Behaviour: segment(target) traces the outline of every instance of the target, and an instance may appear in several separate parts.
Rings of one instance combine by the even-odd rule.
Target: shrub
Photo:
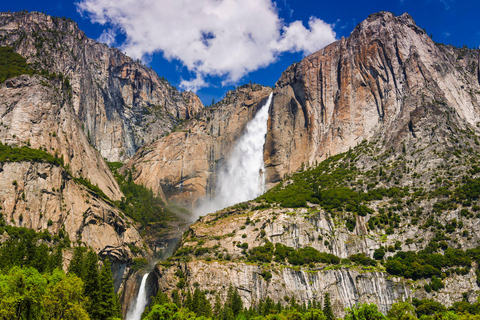
[[[149,265],[147,259],[143,258],[134,258],[133,261],[133,263],[131,267],[132,270],[137,271]]]
[[[383,247],[379,247],[381,248],[375,250],[373,256],[375,260],[380,260],[384,258],[385,254],[385,249]]]
[[[349,256],[349,258],[350,260],[358,264],[366,266],[376,266],[377,264],[377,262],[369,257],[367,257],[365,253],[359,253]]]

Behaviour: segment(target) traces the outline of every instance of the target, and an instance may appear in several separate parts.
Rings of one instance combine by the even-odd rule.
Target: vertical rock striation
[[[163,195],[183,207],[190,209],[195,207],[199,199],[213,195],[217,172],[224,164],[235,142],[242,134],[246,125],[254,116],[256,112],[263,104],[271,92],[270,88],[257,85],[245,85],[233,91],[228,92],[225,98],[219,103],[212,107],[207,108],[185,123],[179,130],[143,147],[127,164],[128,169],[135,167],[134,177],[135,182],[146,186],[158,194]]]
[[[348,38],[344,38],[307,57],[300,62],[289,67],[282,75],[276,85],[271,113],[265,153],[267,176],[270,182],[276,182],[287,174],[298,170],[302,164],[312,165],[328,157],[344,151],[377,134],[394,140],[397,130],[410,121],[410,113],[427,102],[433,101],[445,103],[470,125],[476,127],[479,117],[480,86],[478,80],[477,59],[479,53],[465,48],[459,49],[434,43],[422,28],[417,26],[410,15],[406,14],[396,17],[391,13],[381,12],[370,16],[356,27]]]
[[[45,69],[52,73],[62,74],[68,81],[70,87],[73,110],[89,140],[100,152],[102,156],[111,161],[122,161],[134,155],[139,147],[160,137],[180,121],[188,119],[204,107],[196,95],[190,92],[180,93],[163,78],[159,78],[154,71],[128,57],[115,48],[110,48],[87,37],[73,21],[34,12],[30,13],[20,12],[17,13],[0,13],[0,46],[12,46],[15,51],[27,58],[27,62],[38,69]]]

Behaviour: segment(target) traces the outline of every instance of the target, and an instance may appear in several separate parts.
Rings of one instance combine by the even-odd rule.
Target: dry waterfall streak
[[[257,113],[254,118],[247,124],[245,132],[235,145],[229,158],[225,166],[219,173],[216,184],[215,195],[213,199],[207,203],[205,203],[196,211],[200,214],[211,212],[245,201],[256,198],[264,192],[265,180],[264,169],[264,149],[269,111],[270,106],[273,94],[270,94],[267,100]]]
[[[143,312],[147,304],[146,288],[146,281],[149,274],[150,273],[148,273],[143,276],[139,290],[137,298],[134,305],[133,304],[133,309],[130,309],[127,315],[127,320],[140,320]]]

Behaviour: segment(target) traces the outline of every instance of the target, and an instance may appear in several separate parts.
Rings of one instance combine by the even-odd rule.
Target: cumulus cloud
[[[115,30],[110,28],[111,29],[105,29],[97,40],[102,43],[104,43],[110,46],[114,44],[115,44],[116,33]]]
[[[182,81],[181,87],[188,90],[197,90],[208,85],[205,80],[206,76],[222,77],[224,85],[235,83],[248,73],[275,62],[281,52],[302,52],[307,55],[334,41],[336,36],[332,26],[317,18],[311,17],[306,28],[299,20],[287,25],[279,16],[275,4],[270,0],[115,0],[81,0],[77,5],[79,11],[93,22],[107,25],[111,28],[102,34],[102,39],[115,39],[116,32],[125,34],[125,41],[121,48],[134,58],[140,58],[161,51],[167,60],[177,60],[193,74],[192,79]]]

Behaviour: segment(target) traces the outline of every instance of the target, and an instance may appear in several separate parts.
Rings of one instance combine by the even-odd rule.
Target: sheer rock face
[[[479,154],[477,137],[480,118],[480,92],[478,51],[435,44],[406,14],[396,18],[388,12],[373,15],[356,27],[349,38],[338,41],[287,69],[277,83],[270,112],[265,152],[268,179],[273,184],[286,175],[297,170],[304,164],[313,165],[329,156],[344,152],[368,139],[368,153],[357,153],[349,165],[357,171],[374,173],[382,166],[392,166],[391,177],[374,184],[379,188],[404,187],[431,190],[439,188],[441,182],[434,183],[437,174],[450,170],[450,176],[455,182],[469,172],[467,156],[458,160],[451,152],[457,148]],[[368,220],[380,209],[388,206],[386,199],[371,203],[374,213],[365,217],[355,216],[356,225],[352,231],[346,228],[343,216],[337,218],[313,204],[311,208],[255,208],[259,203],[229,208],[203,217],[191,226],[171,264],[156,265],[150,286],[168,292],[176,289],[179,278],[175,274],[179,268],[184,272],[186,286],[192,291],[196,282],[203,289],[225,294],[229,282],[238,289],[246,306],[267,296],[284,304],[284,297],[294,296],[299,303],[313,299],[322,302],[324,292],[330,293],[336,316],[342,316],[344,309],[357,303],[376,303],[383,313],[395,302],[415,297],[434,299],[448,306],[462,299],[462,292],[467,292],[469,302],[476,301],[479,289],[473,267],[466,275],[451,274],[443,280],[445,287],[438,292],[429,293],[420,288],[430,280],[422,279],[414,281],[392,277],[380,268],[366,268],[356,265],[332,267],[328,264],[299,267],[275,261],[268,264],[249,262],[245,257],[249,249],[264,245],[267,241],[274,244],[279,243],[298,249],[310,246],[322,252],[330,252],[343,259],[359,252],[371,257],[380,246],[387,248],[400,244],[401,251],[419,251],[436,236],[436,231],[412,220],[413,209],[406,207],[404,216],[392,235],[372,230],[367,226]],[[450,234],[449,247],[466,249],[476,247],[480,238],[479,228],[480,218],[464,219],[459,208],[437,213],[434,218],[445,224],[455,218],[460,221],[470,237],[464,237],[461,229]],[[414,204],[426,210],[419,219],[427,218],[438,199],[420,199]],[[356,185],[355,190],[367,191],[369,187]],[[271,272],[271,279],[264,279],[265,271]],[[386,252],[385,258],[393,256],[395,252]],[[284,186],[292,182],[285,179]]]
[[[111,204],[74,181],[73,177],[85,179],[98,186],[110,199],[119,200],[123,194],[100,154],[88,142],[87,138],[77,122],[71,105],[68,99],[64,99],[62,84],[39,76],[20,76],[8,80],[0,86],[0,143],[19,147],[27,145],[32,148],[45,150],[62,158],[69,173],[62,167],[46,163],[17,162],[0,164],[0,206],[7,222],[40,231],[47,229],[53,234],[57,234],[63,227],[72,241],[80,240],[102,255],[109,255],[115,261],[126,263],[133,257],[128,245],[143,247],[143,241],[132,222]]]
[[[376,135],[394,138],[399,128],[410,121],[410,113],[419,106],[432,101],[442,102],[455,110],[458,115],[475,128],[480,119],[480,87],[478,63],[478,51],[435,44],[407,13],[397,17],[390,13],[383,12],[372,15],[354,29],[349,38],[339,40],[288,68],[277,82],[270,117],[265,154],[268,181],[273,182],[279,181],[284,175],[298,170],[302,164],[313,165],[329,156],[343,152],[363,141]]]
[[[268,298],[285,303],[284,297],[295,297],[297,303],[301,303],[314,300],[323,304],[324,294],[329,291],[335,316],[344,316],[344,309],[362,303],[374,303],[378,305],[380,311],[386,313],[394,302],[402,301],[411,294],[412,290],[403,279],[390,277],[386,274],[381,272],[365,272],[358,270],[346,268],[314,271],[296,270],[292,268],[277,268],[272,273],[272,278],[267,282],[261,275],[264,270],[261,266],[245,263],[223,262],[209,262],[202,261],[183,263],[179,268],[184,272],[189,274],[189,280],[201,283],[201,290],[207,290],[207,297],[211,302],[215,301],[215,294],[219,293],[222,301],[226,300],[228,285],[231,284],[237,288],[245,307],[250,307],[259,301]],[[152,274],[152,281],[164,291],[175,291],[178,279],[174,274],[178,268],[164,268],[158,265]]]
[[[247,123],[253,118],[257,111],[265,102],[272,89],[256,85],[246,85],[228,93],[223,101],[212,107],[207,108],[182,126],[180,131],[174,132],[142,148],[128,163],[126,167],[131,168],[135,166],[134,178],[135,182],[146,186],[158,194],[163,195],[167,198],[186,208],[191,209],[196,205],[198,200],[213,195],[216,178],[216,174],[225,162],[235,142],[242,134]]]
[[[119,210],[75,182],[62,167],[46,163],[15,162],[0,164],[0,201],[5,218],[10,224],[29,228],[38,231],[48,230],[53,234],[57,234],[60,229],[64,228],[72,241],[80,240],[100,254],[108,256],[115,261],[127,262],[133,255],[126,244],[142,247],[143,242],[137,230],[131,225],[132,221],[124,217]]]
[[[121,161],[133,156],[139,147],[160,137],[171,129],[179,119],[187,119],[202,109],[203,105],[197,96],[190,92],[180,93],[165,80],[159,78],[155,72],[126,56],[117,49],[106,46],[86,37],[74,22],[59,18],[55,18],[39,13],[20,13],[0,13],[0,45],[8,45],[27,59],[27,62],[38,68],[67,77],[71,86],[72,103],[74,112],[91,143],[110,161]]]
[[[35,149],[42,148],[51,154],[55,154],[59,157],[63,157],[65,163],[75,177],[81,177],[90,181],[98,186],[111,200],[120,200],[122,194],[118,185],[100,154],[90,145],[75,116],[71,103],[64,96],[67,92],[60,81],[50,81],[38,76],[27,76],[23,75],[18,77],[9,79],[0,85],[0,142],[9,145],[20,146],[28,144]]]
[[[343,316],[345,308],[362,303],[375,303],[383,313],[387,313],[393,303],[413,298],[424,299],[434,299],[448,306],[462,299],[462,292],[468,292],[468,301],[476,301],[479,289],[473,267],[467,274],[461,276],[453,273],[443,280],[445,287],[438,292],[427,293],[422,286],[429,281],[424,278],[416,281],[392,276],[378,268],[355,266],[346,264],[334,266],[326,264],[298,267],[273,260],[271,263],[251,262],[245,259],[241,243],[248,243],[249,249],[264,245],[266,241],[275,244],[279,243],[295,248],[310,246],[322,252],[330,252],[342,258],[362,252],[371,257],[380,246],[391,246],[400,241],[402,251],[417,251],[423,249],[423,245],[435,236],[435,232],[416,225],[405,224],[395,233],[386,237],[367,229],[368,217],[357,217],[356,227],[352,232],[337,220],[333,221],[330,214],[318,208],[306,209],[281,208],[244,211],[240,209],[230,208],[201,218],[191,226],[187,236],[183,239],[180,249],[186,251],[190,248],[192,253],[187,259],[181,257],[169,266],[158,264],[153,271],[150,286],[169,293],[177,288],[178,278],[175,274],[180,268],[185,276],[185,284],[192,291],[195,283],[200,284],[200,289],[215,293],[207,297],[214,302],[216,293],[222,294],[221,299],[226,299],[228,285],[232,284],[239,292],[246,307],[269,297],[286,305],[285,297],[295,297],[297,304],[314,300],[323,304],[324,293],[329,292],[336,317]],[[464,249],[476,247],[480,238],[478,231],[479,219],[466,220],[465,227],[471,232],[472,238],[463,238],[460,231],[453,236],[459,240],[458,246]],[[202,254],[193,253],[198,247],[209,248]],[[416,235],[422,242],[407,242],[407,238],[416,239]],[[272,276],[269,280],[261,275],[269,271]],[[452,218],[445,214],[439,220],[447,220]],[[385,258],[393,256],[395,252],[386,252]]]

